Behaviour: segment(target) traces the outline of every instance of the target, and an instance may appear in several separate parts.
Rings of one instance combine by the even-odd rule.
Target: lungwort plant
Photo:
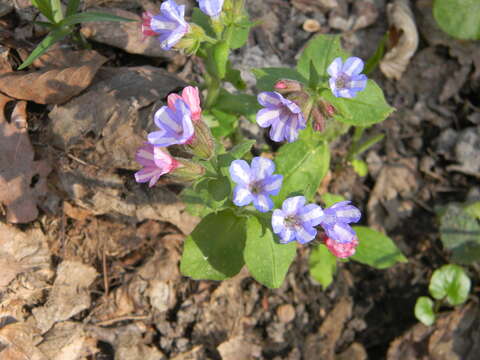
[[[204,62],[203,82],[183,89],[182,93],[168,95],[167,104],[156,112],[153,120],[158,130],[148,134],[145,145],[138,150],[136,157],[142,168],[135,175],[136,181],[155,186],[160,176],[168,175],[189,184],[181,194],[189,211],[203,218],[191,235],[186,238],[181,263],[182,273],[195,279],[222,280],[233,276],[246,266],[254,278],[266,286],[274,288],[281,285],[298,247],[314,244],[310,262],[312,275],[326,287],[332,280],[337,260],[349,258],[379,268],[385,268],[406,260],[388,237],[367,227],[351,225],[361,221],[361,211],[349,201],[330,194],[324,194],[324,207],[317,204],[315,197],[320,184],[329,169],[331,157],[329,143],[355,127],[355,137],[347,162],[360,161],[357,156],[380,139],[362,139],[364,129],[384,120],[393,110],[387,103],[380,87],[363,73],[364,61],[352,56],[342,49],[340,37],[335,35],[320,35],[310,41],[301,55],[296,68],[265,68],[251,69],[257,80],[258,96],[244,93],[245,83],[229,59],[231,51],[244,46],[252,26],[242,0],[200,0],[190,20],[185,18],[185,7],[172,0],[165,0],[157,13],[143,13],[142,29],[143,35],[157,37],[160,47],[166,50],[179,50],[198,57]],[[238,130],[240,116],[266,130],[270,139],[281,147],[274,155],[253,156],[251,150],[255,141],[244,138]],[[226,82],[234,86],[235,91],[226,90]],[[226,149],[224,144],[233,142],[233,147]]]

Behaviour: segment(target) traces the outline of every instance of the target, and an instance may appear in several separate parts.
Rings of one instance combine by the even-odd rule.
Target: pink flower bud
[[[331,253],[335,256],[339,258],[346,258],[351,256],[355,254],[356,248],[358,246],[359,242],[357,237],[354,237],[352,241],[343,243],[334,240],[330,238],[323,234],[323,239],[326,246]]]
[[[283,79],[281,80],[280,80],[274,85],[274,89],[278,92],[282,94],[286,94],[292,92],[297,92],[302,91],[303,87],[301,83],[295,80]]]
[[[188,86],[183,89],[182,96],[175,93],[168,95],[167,99],[168,107],[173,110],[175,110],[175,103],[178,99],[182,99],[188,106],[191,112],[191,117],[193,122],[200,120],[202,111],[200,104],[199,92],[197,87]]]
[[[318,107],[319,106],[315,106],[313,109],[311,114],[312,118],[312,123],[314,131],[320,132],[324,131],[325,127],[325,118]]]
[[[151,26],[151,22],[153,15],[152,13],[147,11],[142,14],[142,21],[141,30],[144,36],[159,36],[156,32],[152,30]]]

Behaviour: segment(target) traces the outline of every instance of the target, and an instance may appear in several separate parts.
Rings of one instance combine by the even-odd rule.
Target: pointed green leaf
[[[296,247],[295,243],[281,244],[275,241],[273,234],[271,230],[271,225],[253,216],[247,220],[247,237],[244,252],[244,258],[247,266],[250,272],[255,279],[264,285],[270,288],[277,288],[281,286],[283,282],[288,269],[294,258],[296,253]]]
[[[382,89],[372,80],[368,80],[365,90],[358,92],[356,96],[352,99],[340,98],[335,97],[329,89],[327,89],[322,92],[322,96],[328,101],[333,104],[337,111],[335,119],[346,124],[357,126],[366,127],[385,120],[394,110],[386,101]]]
[[[353,228],[357,235],[359,242],[356,252],[350,259],[354,260],[367,265],[380,269],[384,269],[392,266],[398,262],[406,262],[408,261],[389,237],[377,231],[367,227],[361,226],[354,226]]]
[[[54,24],[55,22],[51,6],[50,5],[50,1],[48,0],[31,0],[32,5],[36,7],[44,16]]]
[[[201,221],[194,230],[191,235],[186,238],[180,268],[183,275],[198,279],[222,280],[235,275],[239,272],[244,264],[243,256],[243,252],[245,245],[245,219],[237,217],[231,210],[225,210],[215,214],[210,214]]]
[[[80,4],[80,0],[69,0],[67,5],[66,14],[67,17],[72,15],[76,13],[78,9]]]
[[[55,23],[60,23],[63,19],[64,18],[62,6],[60,0],[50,0],[50,7],[52,10],[52,12]]]
[[[335,256],[331,254],[325,245],[321,244],[312,249],[309,259],[309,263],[310,275],[324,287],[322,288],[326,288],[332,283],[336,270],[336,265],[337,261]]]
[[[273,91],[274,86],[277,81],[283,79],[297,80],[305,84],[309,81],[294,69],[288,68],[258,68],[256,69],[252,69],[252,71],[255,76],[257,80],[256,88],[260,91]]]
[[[213,38],[216,38],[216,35],[210,23],[210,17],[204,13],[198,8],[193,8],[192,17],[192,22],[199,26],[203,28],[203,29],[207,35]]]
[[[37,46],[23,63],[19,66],[18,70],[21,70],[29,66],[34,60],[42,55],[55,43],[62,40],[64,38],[71,32],[65,29],[59,29],[53,31],[43,39],[41,43]]]
[[[316,69],[318,75],[321,81],[326,81],[328,75],[326,70],[335,58],[340,57],[343,59],[349,58],[349,54],[342,49],[339,35],[325,35],[318,35],[309,41],[299,60],[297,67],[298,72],[308,79],[310,75],[310,63],[313,63]]]
[[[221,89],[219,97],[215,104],[215,108],[230,114],[241,115],[245,116],[250,122],[255,122],[256,114],[261,107],[260,107],[255,96],[243,93],[233,94],[223,89]]]
[[[417,299],[414,311],[416,318],[420,321],[427,326],[432,326],[435,321],[435,313],[433,308],[434,304],[432,300],[428,297],[422,296]]]
[[[431,296],[438,300],[446,299],[451,306],[458,305],[464,303],[467,299],[471,286],[471,281],[465,272],[463,268],[457,265],[449,264],[443,266],[439,269],[435,270],[430,281],[429,289]]]
[[[309,87],[312,89],[317,89],[318,86],[320,82],[320,77],[312,60],[310,63],[309,83]]]
[[[311,201],[319,185],[329,168],[330,158],[330,152],[326,143],[315,144],[304,140],[298,140],[295,142],[286,144],[282,146],[275,157],[276,168],[276,172],[284,176],[280,194],[274,199],[276,205],[280,206],[287,197],[298,195],[302,195]]]

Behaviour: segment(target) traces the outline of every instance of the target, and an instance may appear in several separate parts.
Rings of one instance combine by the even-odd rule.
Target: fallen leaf
[[[411,10],[408,0],[396,0],[392,3],[387,5],[387,12],[390,24],[390,28],[394,30],[396,34],[400,34],[398,40],[386,54],[379,64],[381,70],[386,77],[399,80],[410,62],[410,60],[417,50],[419,39],[417,28],[415,23],[415,19]]]
[[[0,358],[3,360],[51,360],[46,357],[36,346],[41,340],[35,328],[25,323],[13,323],[5,326],[0,329],[0,354]]]
[[[185,85],[181,80],[163,70],[148,66],[141,67],[106,69],[99,71],[96,81],[85,93],[60,106],[56,106],[50,113],[52,138],[53,143],[60,147],[66,149],[85,140],[85,135],[90,134],[95,135],[96,145],[96,151],[91,155],[90,162],[98,166],[109,168],[138,169],[138,165],[134,159],[136,150],[145,142],[147,132],[154,129],[153,116],[154,105],[164,99],[170,93]]]
[[[61,322],[63,323],[58,323],[49,331],[45,334],[42,342],[38,347],[49,360],[82,360],[89,356],[95,355],[98,351],[96,346],[97,342],[97,339],[90,337],[83,329],[82,324],[71,322]]]
[[[27,100],[42,104],[61,104],[66,102],[89,86],[98,69],[108,60],[96,52],[91,50],[76,51],[76,52],[67,58],[71,61],[64,63],[55,63],[56,67],[50,66],[46,66],[40,70],[28,72],[17,72],[0,75],[0,89],[7,95],[17,99]]]
[[[102,8],[100,9],[90,9],[122,17],[135,20],[134,22],[110,22],[106,21],[98,22],[87,22],[82,24],[81,33],[88,39],[115,47],[119,48],[129,53],[161,58],[166,59],[170,59],[174,57],[174,52],[162,50],[157,37],[144,37],[141,31],[141,17],[134,13],[125,10],[113,8],[113,9]]]
[[[0,222],[0,267],[2,270],[0,277],[0,290],[11,282],[18,274],[30,271],[48,271],[50,264],[50,253],[48,249],[47,241],[45,236],[40,229],[30,229],[26,231],[20,231],[15,227],[10,225],[4,224]]]
[[[229,340],[222,343],[217,347],[217,349],[221,356],[223,360],[233,360],[260,359],[262,354],[262,348],[255,344],[253,344],[242,336],[237,336],[229,339]]]
[[[97,275],[97,273],[94,268],[75,261],[63,261],[57,269],[57,275],[52,289],[45,305],[33,309],[32,312],[43,334],[57,322],[67,320],[85,309],[89,308],[91,303],[90,295],[88,287],[92,284]]]
[[[0,94],[0,202],[7,207],[7,221],[17,223],[26,223],[35,220],[38,215],[37,204],[47,192],[46,178],[51,169],[45,160],[34,161],[34,152],[28,136],[27,127],[26,102],[18,102],[12,114],[10,123],[4,118],[4,107],[11,99]]]

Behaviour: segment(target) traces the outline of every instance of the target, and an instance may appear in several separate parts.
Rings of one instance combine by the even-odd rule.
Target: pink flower
[[[136,161],[144,167],[139,171],[135,173],[135,178],[138,183],[144,183],[149,182],[149,187],[153,187],[158,181],[161,176],[171,172],[181,165],[181,164],[159,147],[155,147],[148,142],[137,150],[136,157]]]
[[[351,256],[355,254],[356,248],[359,243],[358,238],[355,236],[351,242],[346,242],[344,243],[338,242],[330,238],[323,234],[323,240],[326,246],[331,253],[335,256],[339,258],[346,258]]]
[[[158,34],[154,31],[152,30],[151,26],[151,22],[153,15],[151,12],[147,11],[142,14],[142,23],[141,30],[144,36],[157,36]]]
[[[174,93],[170,94],[167,99],[168,107],[175,111],[175,103],[177,99],[181,99],[189,106],[191,113],[191,117],[194,123],[195,122],[201,119],[201,114],[202,110],[200,104],[199,91],[197,87],[187,86],[182,90],[182,96]]]

